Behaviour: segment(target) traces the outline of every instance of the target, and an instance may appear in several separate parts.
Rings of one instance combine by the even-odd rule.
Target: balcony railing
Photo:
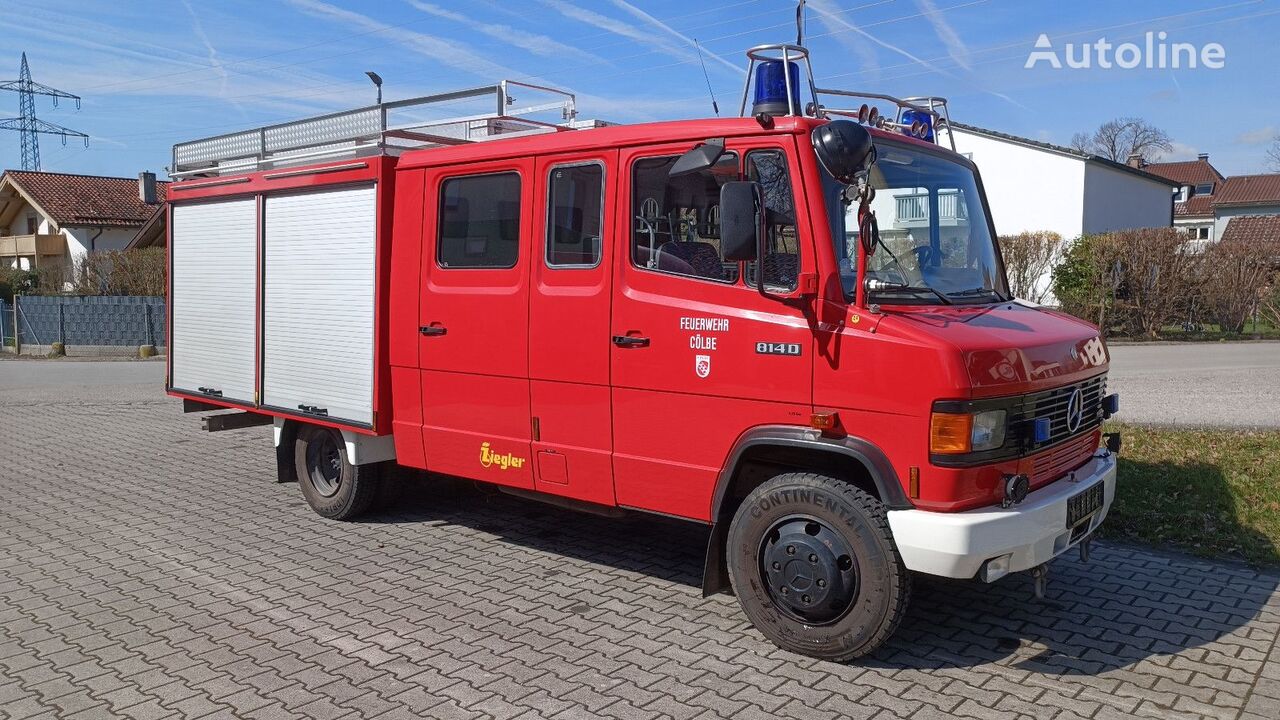
[[[896,218],[898,223],[926,223],[930,220],[929,209],[929,193],[914,193],[910,194],[895,196],[896,204]],[[938,194],[938,208],[940,221],[967,221],[967,208],[961,200],[958,191],[943,191]]]
[[[66,254],[67,245],[65,237],[59,234],[28,234],[26,235],[0,236],[0,258],[32,257],[38,265],[41,257],[60,257]]]

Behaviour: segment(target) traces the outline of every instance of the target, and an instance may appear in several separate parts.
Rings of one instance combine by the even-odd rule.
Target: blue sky
[[[27,51],[35,80],[85,97],[82,108],[37,98],[37,117],[91,134],[90,145],[41,136],[43,170],[132,176],[142,168],[162,172],[174,142],[371,103],[375,93],[362,71],[375,70],[384,77],[387,100],[513,79],[545,83],[577,92],[582,116],[626,122],[707,116],[712,109],[693,39],[704,47],[707,73],[723,113],[735,113],[741,97],[745,49],[755,44],[794,40],[794,2],[787,0],[527,0],[520,2],[421,0],[255,0],[197,1],[0,0],[0,79],[17,78],[20,52]],[[954,120],[1066,145],[1072,134],[1119,115],[1143,116],[1173,135],[1175,160],[1207,151],[1224,174],[1265,171],[1265,149],[1280,129],[1280,1],[1273,0],[1145,1],[933,0],[809,0],[808,32],[818,84],[899,95],[939,94],[950,98]],[[1168,42],[1224,45],[1227,65],[1221,69],[1081,69],[1023,68],[1039,34],[1047,34],[1062,57],[1067,43],[1140,41],[1146,32],[1167,32]],[[0,167],[19,167],[18,135],[0,132]],[[17,95],[2,93],[0,118],[17,115]]]

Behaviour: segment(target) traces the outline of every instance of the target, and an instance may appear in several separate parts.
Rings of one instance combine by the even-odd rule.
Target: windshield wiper
[[[946,305],[954,305],[954,301],[946,295],[931,287],[925,286],[917,286],[891,283],[883,281],[871,280],[868,284],[868,291],[873,292],[891,291],[896,292],[900,291],[911,292],[918,294],[923,293],[929,293],[935,296]]]
[[[967,297],[988,294],[993,295],[999,300],[1004,301],[1005,299],[1002,294],[993,288],[979,287],[959,291],[947,292],[946,295],[950,297]]]

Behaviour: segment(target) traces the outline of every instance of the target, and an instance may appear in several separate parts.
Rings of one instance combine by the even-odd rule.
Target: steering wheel
[[[911,248],[915,256],[917,264],[921,269],[934,266],[936,260],[940,260],[940,254],[931,245],[922,245]]]

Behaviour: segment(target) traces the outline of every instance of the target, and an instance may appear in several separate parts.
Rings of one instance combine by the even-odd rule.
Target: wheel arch
[[[712,530],[708,541],[703,576],[703,597],[725,590],[729,586],[724,554],[729,525],[742,500],[756,487],[777,474],[793,471],[817,472],[846,481],[871,494],[890,509],[908,509],[912,506],[892,465],[885,454],[873,443],[858,436],[826,437],[812,429],[793,426],[762,426],[745,432],[735,444],[718,478],[711,508]]]

